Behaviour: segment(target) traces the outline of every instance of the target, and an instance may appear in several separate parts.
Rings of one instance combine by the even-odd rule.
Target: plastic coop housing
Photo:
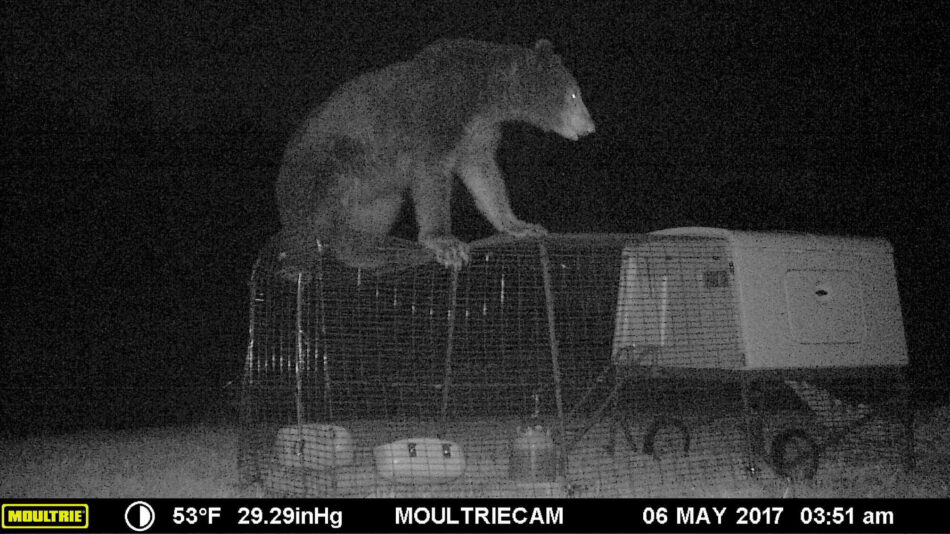
[[[472,263],[455,272],[423,260],[375,273],[346,268],[328,256],[321,257],[308,276],[290,280],[279,274],[274,248],[264,248],[251,277],[249,340],[242,393],[241,479],[273,495],[487,497],[550,496],[721,496],[752,478],[848,480],[861,465],[898,461],[913,465],[912,435],[903,370],[908,361],[891,248],[885,240],[682,227],[643,235],[558,235],[530,242],[495,237],[472,244]]]
[[[651,357],[646,363],[663,366],[754,370],[777,369],[809,369],[906,365],[908,360],[891,247],[885,240],[827,237],[804,234],[777,234],[731,231],[708,228],[681,228],[656,232],[656,236],[687,236],[704,238],[702,246],[671,241],[656,255],[658,241],[624,246],[618,297],[614,360],[618,366],[638,361],[649,348]]]

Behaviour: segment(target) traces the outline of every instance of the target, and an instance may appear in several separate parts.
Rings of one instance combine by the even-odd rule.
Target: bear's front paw
[[[522,221],[516,219],[505,229],[505,233],[518,238],[539,238],[547,235],[547,230],[543,227],[539,225]]]
[[[448,268],[458,270],[470,260],[469,251],[469,246],[454,237],[451,236],[447,237],[437,237],[421,238],[420,243],[434,253],[438,263]]]

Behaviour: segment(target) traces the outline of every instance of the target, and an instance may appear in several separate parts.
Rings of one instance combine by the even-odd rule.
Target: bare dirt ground
[[[117,498],[126,497],[175,498],[257,497],[262,495],[260,486],[242,487],[238,484],[237,455],[237,431],[234,427],[186,426],[123,432],[86,432],[50,437],[40,436],[0,442],[0,498]],[[817,480],[791,485],[772,476],[756,481],[722,484],[713,481],[664,479],[661,493],[669,493],[670,484],[686,483],[676,492],[683,496],[714,497],[950,497],[950,406],[944,406],[918,416],[916,429],[918,468],[906,474],[896,462],[885,462],[853,468],[832,458],[826,460]],[[636,460],[633,472],[663,477],[662,466]],[[596,497],[598,492],[613,493],[613,488],[599,488],[596,479],[586,482],[589,497]],[[368,495],[386,497],[400,489],[394,486],[391,491]],[[652,496],[648,491],[628,495],[638,497]],[[576,462],[574,468],[584,470],[582,463]]]

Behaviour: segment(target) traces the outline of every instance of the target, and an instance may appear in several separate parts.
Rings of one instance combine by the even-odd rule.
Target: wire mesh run
[[[910,422],[901,420],[907,398],[900,367],[850,368],[844,372],[810,369],[747,370],[731,249],[725,238],[645,235],[583,235],[520,241],[495,238],[473,244],[471,264],[456,272],[429,262],[376,273],[348,269],[325,255],[308,275],[290,279],[278,273],[275,249],[265,248],[252,274],[249,341],[242,394],[239,474],[246,484],[259,484],[268,495],[323,497],[599,497],[722,496],[750,479],[806,479],[843,472],[863,462],[912,461]]]

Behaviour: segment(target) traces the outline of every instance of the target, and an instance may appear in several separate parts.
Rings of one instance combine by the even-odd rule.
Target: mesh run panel
[[[903,398],[899,372],[851,370],[842,377],[814,370],[744,371],[744,353],[728,243],[723,239],[679,236],[553,236],[540,241],[487,240],[473,245],[471,264],[456,273],[431,262],[375,273],[349,269],[324,256],[309,275],[293,279],[280,275],[273,247],[264,249],[251,279],[250,334],[242,395],[241,478],[276,496],[390,497],[564,497],[728,496],[754,473],[759,479],[810,478],[864,461],[909,458],[906,427],[897,416]]]

